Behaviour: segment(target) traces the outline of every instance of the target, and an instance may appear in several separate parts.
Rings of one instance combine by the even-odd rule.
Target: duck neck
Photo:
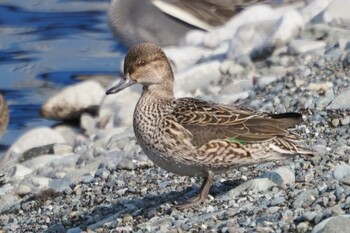
[[[143,87],[143,90],[142,97],[152,98],[152,99],[160,101],[165,101],[172,100],[176,97],[174,97],[173,86],[173,81],[174,80],[170,79],[166,81],[161,83],[153,84],[146,86]]]

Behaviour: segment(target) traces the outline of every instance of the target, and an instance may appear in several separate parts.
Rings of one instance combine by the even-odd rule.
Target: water
[[[21,134],[32,128],[42,126],[50,126],[57,123],[40,117],[39,112],[40,107],[45,100],[60,89],[77,81],[73,77],[83,74],[109,74],[119,72],[120,62],[126,51],[124,47],[113,38],[107,23],[106,12],[108,5],[108,0],[1,0],[0,5],[0,91],[7,101],[10,111],[10,121],[7,131],[0,140],[0,157],[9,145],[15,141]]]

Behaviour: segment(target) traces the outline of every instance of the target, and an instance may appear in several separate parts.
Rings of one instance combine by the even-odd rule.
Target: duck
[[[194,177],[202,177],[203,181],[199,194],[177,207],[181,209],[193,206],[206,200],[215,175],[244,166],[248,166],[260,163],[287,159],[297,154],[312,154],[313,152],[307,148],[303,147],[300,138],[292,129],[298,124],[303,122],[301,114],[292,112],[288,113],[274,114],[259,112],[234,106],[217,103],[189,97],[175,98],[173,89],[174,83],[174,74],[169,61],[163,50],[157,45],[150,43],[142,43],[130,49],[125,57],[123,75],[118,82],[105,91],[107,95],[118,93],[126,88],[136,84],[142,85],[142,93],[136,105],[133,117],[133,126],[136,139],[143,151],[154,164],[170,172],[180,175]]]
[[[187,32],[193,30],[210,31],[214,28],[224,24],[230,19],[249,6],[256,4],[267,4],[273,7],[278,7],[302,1],[302,0],[218,0],[195,0],[191,1],[183,0],[112,0],[108,9],[108,22],[114,36],[124,45],[129,48],[138,44],[148,42],[155,43],[162,47],[169,46],[178,45]]]
[[[0,93],[0,138],[3,135],[7,128],[7,127],[9,120],[9,112],[8,107],[4,98]]]

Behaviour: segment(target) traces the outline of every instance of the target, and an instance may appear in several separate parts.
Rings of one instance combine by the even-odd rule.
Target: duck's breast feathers
[[[185,128],[190,131],[193,136],[193,142],[196,146],[200,146],[212,140],[218,139],[233,140],[244,143],[249,143],[260,142],[273,139],[277,136],[289,135],[287,128],[295,126],[295,124],[300,123],[301,116],[297,114],[270,115],[253,111],[246,109],[241,109],[236,107],[218,104],[192,98],[180,98],[175,101],[175,106],[172,114],[175,120]]]

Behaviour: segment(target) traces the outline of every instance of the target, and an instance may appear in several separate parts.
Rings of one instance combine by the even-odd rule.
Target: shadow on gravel
[[[131,198],[125,197],[118,198],[115,205],[107,205],[103,202],[99,204],[92,200],[88,211],[71,211],[64,214],[66,216],[55,216],[57,221],[52,221],[53,224],[44,232],[66,232],[69,228],[79,227],[83,230],[93,230],[105,226],[110,229],[110,227],[118,227],[129,226],[132,221],[132,225],[136,225],[146,223],[154,217],[157,216],[169,215],[174,211],[178,211],[175,206],[187,201],[186,200],[199,193],[199,186],[193,186],[180,191],[172,191],[157,195],[145,194],[144,198],[135,197]],[[240,184],[240,182],[234,181],[226,181],[213,186],[210,193],[210,194],[214,196],[220,195],[235,187]],[[39,205],[45,205],[45,202],[62,194],[50,191],[46,191],[35,197],[35,198]],[[201,208],[204,206],[196,206],[192,208]],[[114,195],[110,193],[106,195]],[[86,206],[82,209],[86,210]]]

